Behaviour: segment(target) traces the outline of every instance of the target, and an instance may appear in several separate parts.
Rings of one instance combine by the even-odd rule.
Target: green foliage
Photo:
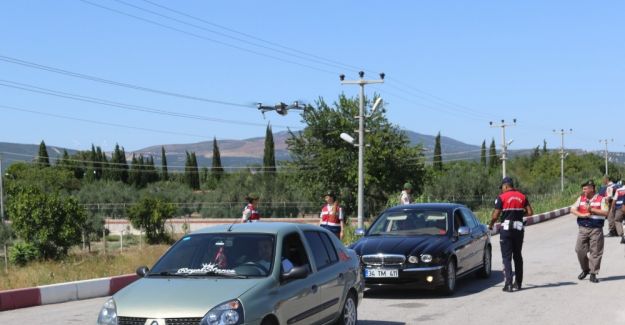
[[[30,262],[39,259],[40,255],[36,247],[29,243],[23,241],[19,241],[9,248],[9,261],[13,264],[20,266],[24,266]]]
[[[75,198],[54,193],[45,193],[40,189],[33,187],[29,188],[21,188],[14,192],[7,204],[12,223],[13,229],[20,239],[26,240],[36,248],[42,258],[49,259],[56,259],[65,256],[71,246],[80,242],[81,238],[81,229],[86,219],[86,211],[80,206]]]
[[[199,172],[198,167],[197,160],[195,152],[186,152],[185,171],[185,182],[191,189],[195,190],[199,190],[200,188]]]
[[[489,149],[489,164],[488,164],[491,169],[495,169],[498,167],[499,163],[499,159],[497,155],[495,143],[495,141],[493,137]]]
[[[167,218],[171,218],[175,211],[174,205],[170,203],[166,203],[159,199],[147,196],[141,199],[134,205],[129,208],[128,211],[129,220],[135,228],[144,229],[146,233],[146,237],[149,244],[154,244],[168,242],[169,238],[165,231],[165,222]]]
[[[220,180],[224,172],[221,161],[219,148],[216,139],[214,137],[213,144],[212,168],[211,170],[212,178],[217,182]]]
[[[37,159],[37,164],[42,167],[49,167],[50,163],[48,154],[46,146],[44,141],[42,140],[40,144]]]
[[[112,154],[111,160],[109,165],[110,169],[109,173],[110,177],[109,179],[113,181],[117,181],[126,182],[128,181],[128,166],[125,154],[124,147],[120,148],[119,144],[116,144],[115,148]]]
[[[35,187],[39,189],[43,192],[61,192],[67,194],[80,189],[80,181],[74,177],[73,173],[65,168],[56,166],[49,168],[39,168],[37,164],[20,163],[13,164],[6,169],[5,185],[9,198],[20,189],[27,187]]]
[[[275,150],[272,129],[270,124],[268,124],[266,131],[264,150],[263,161],[263,173],[273,173],[276,171]]]
[[[441,136],[439,131],[435,139],[435,143],[433,159],[433,165],[434,169],[438,171],[442,171],[443,169],[442,153],[441,142]]]
[[[6,223],[0,223],[0,246],[3,245],[10,243],[13,237],[13,232],[11,227],[10,224]]]
[[[332,190],[343,193],[350,201],[341,196],[342,204],[350,211],[354,211],[353,193],[357,192],[358,169],[357,164],[357,149],[339,138],[342,132],[350,133],[357,128],[358,122],[354,117],[358,114],[359,104],[357,99],[350,99],[342,95],[332,108],[321,98],[316,107],[310,106],[302,113],[302,121],[306,126],[304,130],[297,134],[292,132],[287,144],[294,160],[288,164],[296,171],[296,184],[305,192],[308,200],[317,200],[324,191]],[[409,181],[416,185],[414,191],[418,194],[424,173],[423,158],[419,147],[410,147],[408,137],[395,126],[390,124],[384,115],[384,108],[376,111],[372,117],[367,119],[366,127],[369,131],[366,136],[367,146],[365,153],[365,198],[369,212],[374,214],[383,209],[390,195],[397,195],[398,189],[404,182]]]
[[[482,143],[481,147],[480,164],[484,167],[488,166],[487,165],[486,154],[486,150],[485,139]]]
[[[162,181],[166,181],[169,179],[168,174],[167,158],[166,156],[165,149],[162,145],[161,156],[161,179]]]

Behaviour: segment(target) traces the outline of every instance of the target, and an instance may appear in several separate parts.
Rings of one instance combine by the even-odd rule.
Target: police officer
[[[521,254],[524,235],[524,228],[523,217],[526,215],[533,215],[532,207],[524,194],[514,188],[513,181],[510,177],[504,177],[501,183],[501,187],[502,193],[496,198],[494,210],[492,214],[489,226],[490,230],[498,219],[501,223],[500,240],[500,244],[504,268],[504,275],[505,283],[503,289],[506,292],[513,292],[513,287],[521,291],[523,278],[523,259]],[[513,286],[512,277],[512,260],[514,260],[515,272],[514,271],[515,280]]]
[[[251,193],[244,198],[248,202],[244,208],[242,214],[241,223],[251,222],[255,222],[260,220],[260,215],[256,209],[259,200],[259,196],[255,194]]]
[[[578,198],[571,208],[571,213],[577,216],[577,222],[579,229],[575,250],[582,270],[577,279],[582,280],[590,273],[590,281],[597,284],[599,281],[596,276],[599,272],[603,251],[604,241],[603,228],[608,212],[608,205],[605,197],[595,192],[595,186],[594,181],[590,180],[582,185],[583,194]]]
[[[327,229],[336,235],[340,239],[344,238],[343,237],[344,224],[343,219],[343,210],[336,199],[336,195],[331,191],[327,191],[324,196],[324,199],[326,203],[322,208],[320,215],[320,226]]]

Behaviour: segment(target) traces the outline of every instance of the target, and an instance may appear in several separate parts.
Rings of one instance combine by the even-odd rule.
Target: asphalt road
[[[367,290],[363,303],[359,307],[359,325],[393,325],[425,323],[430,324],[577,324],[593,325],[600,324],[625,324],[625,307],[622,302],[625,297],[625,245],[621,245],[618,238],[606,238],[602,268],[599,275],[600,283],[594,284],[586,280],[580,281],[576,278],[580,271],[574,250],[577,231],[574,217],[570,215],[527,227],[524,246],[525,273],[524,290],[511,293],[502,292],[502,267],[498,236],[493,237],[493,276],[486,280],[471,276],[459,281],[456,294],[450,298],[426,291],[397,291]],[[94,324],[100,308],[106,297],[87,300],[0,312],[0,324],[44,324],[48,325],[63,324]]]

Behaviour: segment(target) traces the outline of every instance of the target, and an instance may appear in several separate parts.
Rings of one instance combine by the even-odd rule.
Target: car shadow
[[[435,299],[454,297],[460,297],[472,295],[493,287],[503,282],[503,272],[499,270],[493,270],[490,277],[486,279],[476,278],[476,275],[470,275],[457,281],[456,287],[456,291],[453,295],[447,296],[435,290],[421,289],[411,289],[392,287],[394,288],[370,288],[365,291],[364,296],[366,298],[389,299],[416,299],[420,298]]]

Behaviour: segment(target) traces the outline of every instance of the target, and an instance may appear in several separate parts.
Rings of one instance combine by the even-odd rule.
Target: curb
[[[138,279],[138,275],[133,274],[119,276],[72,282],[41,286],[30,288],[0,291],[0,311],[57,303],[107,296],[111,295]],[[523,218],[527,226],[535,224],[559,217],[570,213],[570,207],[559,209]],[[502,225],[498,223],[494,225],[491,235],[495,235],[499,233]]]
[[[138,275],[130,274],[119,276],[79,281],[48,285],[41,286],[30,288],[0,291],[0,311],[57,303],[107,296],[115,293],[127,285],[138,279]]]
[[[523,219],[525,226],[536,224],[542,222],[562,216],[570,213],[570,207],[565,207],[567,208],[563,208],[531,216],[525,217]],[[493,230],[491,231],[491,235],[495,235],[500,233],[501,227],[501,223],[497,223],[493,226]]]

